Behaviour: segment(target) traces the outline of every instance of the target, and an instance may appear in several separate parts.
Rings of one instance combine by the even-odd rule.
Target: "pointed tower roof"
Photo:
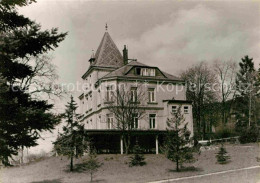
[[[109,67],[118,68],[123,66],[124,65],[123,60],[123,58],[120,52],[107,31],[105,33],[99,46],[96,52],[95,56],[95,60],[92,66]]]

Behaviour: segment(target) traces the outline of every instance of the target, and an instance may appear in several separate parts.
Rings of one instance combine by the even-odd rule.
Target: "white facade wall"
[[[191,137],[192,136],[194,135],[193,128],[193,116],[192,105],[189,103],[170,103],[164,102],[164,113],[166,117],[167,115],[170,120],[173,116],[172,106],[176,106],[176,108],[180,107],[181,105],[181,111],[183,115],[184,113],[184,117],[185,121],[184,124],[187,123],[188,123],[187,127],[191,133]],[[188,112],[184,112],[184,107],[188,107]],[[162,128],[166,128],[168,124],[164,123],[165,126]]]
[[[88,116],[84,122],[86,129],[108,129],[107,120],[107,114],[110,114],[109,110],[105,108],[106,94],[106,88],[108,85],[117,86],[122,83],[126,85],[129,89],[129,91],[131,87],[137,86],[135,82],[127,81],[121,81],[111,80],[102,82],[96,89],[95,84],[99,79],[105,75],[111,71],[94,70],[89,73],[85,80],[83,81],[87,87],[86,91],[84,93],[84,97],[80,101],[80,111]],[[170,115],[171,105],[166,102],[162,102],[165,100],[186,100],[186,92],[184,87],[176,84],[170,83],[165,83],[161,84],[161,83],[138,84],[138,90],[141,90],[145,95],[141,105],[146,107],[146,113],[139,121],[139,130],[146,130],[150,129],[149,122],[149,114],[156,114],[156,130],[166,130],[166,123],[167,119]],[[186,121],[189,122],[189,129],[193,132],[192,109],[190,104],[182,104],[189,107],[190,111],[185,116]],[[155,88],[156,103],[150,104],[148,102],[148,88]]]

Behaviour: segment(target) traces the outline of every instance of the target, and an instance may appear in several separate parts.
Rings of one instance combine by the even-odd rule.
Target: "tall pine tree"
[[[47,130],[51,131],[60,120],[59,116],[56,115],[51,112],[53,105],[48,104],[46,100],[35,98],[30,89],[31,80],[36,77],[39,70],[34,70],[30,62],[33,59],[38,58],[57,47],[60,42],[65,39],[66,33],[59,33],[57,28],[42,31],[40,25],[30,19],[18,14],[17,9],[18,6],[26,6],[36,1],[32,0],[2,0],[0,3],[0,76],[4,79],[1,80],[0,97],[0,159],[6,166],[9,162],[10,157],[17,154],[19,149],[25,147],[29,147],[37,145],[36,141],[40,138],[40,133]]]
[[[181,167],[183,163],[190,163],[196,160],[194,159],[193,154],[193,147],[191,147],[192,141],[191,137],[190,136],[190,132],[187,127],[188,123],[185,123],[185,119],[181,110],[182,106],[179,106],[176,113],[172,113],[173,117],[168,119],[167,122],[167,138],[165,148],[167,158],[174,162],[176,162],[176,171],[180,171],[180,167]]]
[[[63,128],[63,132],[56,141],[54,147],[58,154],[68,156],[70,159],[70,171],[73,171],[73,161],[76,156],[76,158],[83,155],[88,146],[88,142],[84,134],[84,126],[81,122],[83,121],[84,117],[84,115],[76,113],[76,111],[78,107],[72,96],[70,101],[66,106],[66,110],[63,116],[65,120],[66,125]]]
[[[257,111],[255,110],[257,99],[256,101],[258,83],[257,82],[257,73],[255,70],[254,65],[253,58],[249,58],[248,56],[244,56],[246,57],[242,58],[240,63],[239,64],[240,68],[238,74],[237,72],[236,87],[235,109],[238,112],[236,113],[237,121],[236,128],[238,132],[241,132],[249,128],[256,122],[256,113]]]

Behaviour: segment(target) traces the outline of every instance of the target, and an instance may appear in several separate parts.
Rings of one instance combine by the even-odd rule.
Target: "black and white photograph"
[[[260,1],[255,0],[74,0],[0,0],[0,183],[165,183],[260,183]]]

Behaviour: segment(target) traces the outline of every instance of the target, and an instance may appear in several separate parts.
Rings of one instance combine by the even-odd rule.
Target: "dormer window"
[[[142,68],[141,71],[141,75],[144,76],[148,76],[148,69],[146,68]]]
[[[136,68],[136,75],[141,75],[141,68]]]
[[[150,76],[155,76],[155,69],[149,69],[150,72]]]
[[[141,71],[142,76],[155,76],[155,69],[146,68],[142,68]]]
[[[153,68],[136,68],[136,75],[145,76],[155,76],[155,69]]]

